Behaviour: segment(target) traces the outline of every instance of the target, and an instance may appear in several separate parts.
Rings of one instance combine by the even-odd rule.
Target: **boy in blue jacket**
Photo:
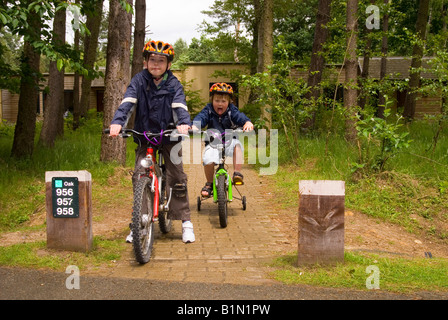
[[[233,92],[233,88],[229,85],[225,83],[215,83],[210,89],[210,99],[211,103],[207,104],[201,112],[194,118],[192,128],[195,131],[199,130],[198,125],[202,128],[215,129],[222,133],[227,129],[234,129],[238,127],[243,127],[243,131],[252,131],[254,127],[250,119],[235,106],[232,102]],[[203,197],[210,197],[212,194],[212,187],[214,168],[219,162],[220,156],[218,150],[209,144],[206,144],[203,157],[204,172],[207,180],[205,185],[200,192]],[[233,180],[235,184],[243,184],[243,176],[240,171],[243,163],[243,148],[241,143],[235,136],[225,150],[226,156],[233,156],[233,161],[234,171]]]
[[[161,41],[149,41],[144,47],[143,52],[146,68],[132,78],[131,82],[118,109],[115,114],[110,126],[110,136],[116,137],[127,124],[134,108],[136,112],[134,130],[141,132],[149,131],[155,133],[166,129],[170,123],[177,123],[177,129],[180,134],[188,134],[191,119],[187,108],[186,101],[182,85],[170,70],[174,55],[174,50],[172,46]],[[190,220],[188,193],[186,192],[181,195],[173,194],[170,205],[169,218],[173,220],[182,220],[183,242],[187,243],[195,241],[193,226]],[[167,139],[162,140],[167,178],[167,187],[172,188],[177,184],[183,184],[186,191],[187,183],[187,177],[183,170],[182,163],[175,165],[170,158],[170,152],[177,141],[172,142]],[[146,147],[143,142],[142,147],[137,147],[136,152],[135,168],[133,178],[134,185],[143,169],[140,163],[146,154]],[[132,242],[132,232],[127,238],[127,242]]]

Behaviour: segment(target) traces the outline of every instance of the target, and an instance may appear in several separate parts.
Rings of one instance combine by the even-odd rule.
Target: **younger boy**
[[[237,127],[243,127],[243,131],[252,131],[254,127],[251,121],[244,113],[240,112],[236,106],[232,102],[233,92],[233,88],[229,85],[225,83],[215,83],[210,89],[210,99],[211,103],[207,104],[201,112],[194,118],[192,128],[194,132],[200,129],[196,127],[199,124],[201,128],[208,127],[208,129],[216,129],[222,134],[227,129],[234,129]],[[218,150],[214,148],[207,142],[203,157],[204,170],[206,178],[206,183],[201,192],[202,197],[210,197],[212,194],[212,187],[214,168],[219,162],[220,156]],[[233,156],[233,163],[234,169],[233,182],[236,184],[243,184],[243,176],[240,171],[243,163],[243,148],[241,143],[235,136],[225,149],[226,156]]]

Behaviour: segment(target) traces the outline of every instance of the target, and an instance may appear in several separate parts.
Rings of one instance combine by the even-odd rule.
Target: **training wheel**
[[[244,195],[242,198],[242,202],[243,210],[246,210],[246,198]]]

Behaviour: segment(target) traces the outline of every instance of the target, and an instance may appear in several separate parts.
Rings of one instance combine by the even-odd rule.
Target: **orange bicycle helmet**
[[[143,56],[145,57],[150,54],[154,53],[155,54],[166,56],[168,59],[168,61],[173,61],[174,57],[174,48],[169,44],[162,41],[157,41],[151,40],[153,41],[148,41],[145,45],[143,49]]]
[[[229,94],[231,97],[233,94],[233,88],[229,85],[225,83],[216,83],[212,85],[210,89],[210,95],[213,95],[214,93],[225,94]]]

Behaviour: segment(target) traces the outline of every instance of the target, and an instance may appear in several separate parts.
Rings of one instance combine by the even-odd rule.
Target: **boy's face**
[[[227,109],[229,105],[230,101],[230,97],[227,95],[219,94],[215,94],[213,95],[212,104],[214,109],[217,114],[221,116]]]
[[[147,64],[147,68],[150,73],[156,78],[160,77],[171,67],[171,63],[168,63],[168,60],[166,56],[152,54],[148,59]]]

